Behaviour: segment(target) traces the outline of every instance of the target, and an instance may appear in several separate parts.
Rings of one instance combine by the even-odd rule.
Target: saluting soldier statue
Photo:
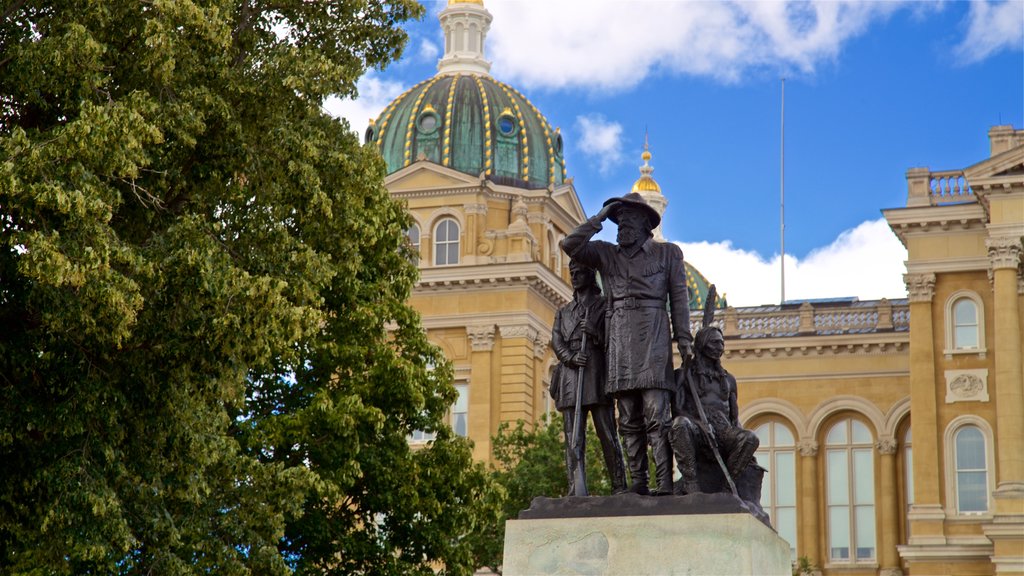
[[[556,367],[550,387],[551,395],[563,416],[566,446],[565,453],[569,496],[586,496],[585,457],[586,414],[590,412],[602,448],[613,491],[617,493],[625,491],[625,475],[621,448],[615,427],[614,412],[611,398],[606,394],[607,366],[605,355],[605,313],[607,304],[596,281],[595,270],[572,260],[569,266],[574,293],[572,302],[557,311],[552,332],[552,346],[560,364]]]

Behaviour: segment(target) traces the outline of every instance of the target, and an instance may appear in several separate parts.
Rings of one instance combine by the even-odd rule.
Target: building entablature
[[[420,270],[420,279],[413,290],[416,295],[425,294],[448,293],[463,291],[477,293],[486,289],[505,290],[516,288],[530,288],[556,309],[568,303],[572,297],[572,290],[562,279],[546,267],[536,262],[518,262],[514,263],[496,263],[425,268]]]
[[[961,233],[984,232],[988,220],[988,216],[983,206],[974,199],[960,204],[953,204],[886,209],[883,213],[889,225],[905,247],[909,237],[940,231],[950,233]]]

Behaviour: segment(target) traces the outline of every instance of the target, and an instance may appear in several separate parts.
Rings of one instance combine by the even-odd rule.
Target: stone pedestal
[[[706,501],[687,502],[688,497],[659,497],[620,496],[604,498],[613,510],[611,515],[598,516],[600,498],[566,498],[560,518],[552,509],[550,499],[538,514],[537,502],[517,520],[509,520],[506,525],[503,572],[506,576],[529,575],[699,575],[766,575],[789,576],[791,572],[789,545],[770,528],[740,508],[742,503],[728,495],[713,495],[733,509],[722,513],[706,513],[710,507]],[[628,508],[614,503],[622,497],[644,502],[636,511],[638,515],[624,515]]]

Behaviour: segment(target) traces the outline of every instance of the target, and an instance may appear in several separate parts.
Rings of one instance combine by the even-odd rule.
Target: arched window
[[[445,218],[439,222],[435,228],[434,237],[434,265],[454,265],[459,263],[460,246],[459,241],[460,231],[458,222],[451,218]]]
[[[871,433],[863,423],[855,419],[850,418],[837,422],[829,431],[826,438],[826,468],[829,557],[832,563],[874,562],[876,545],[874,499],[873,442]]]
[[[796,487],[795,446],[794,437],[789,428],[780,422],[772,421],[759,425],[754,431],[761,443],[755,454],[758,464],[768,471],[765,475],[761,495],[761,506],[769,515],[778,534],[789,543],[792,558],[796,560]]]
[[[956,499],[956,509],[958,514],[980,514],[988,511],[988,476],[986,439],[983,433],[977,426],[967,425],[959,428],[954,435]]]
[[[949,357],[954,354],[972,353],[979,354],[983,357],[986,352],[985,345],[983,303],[980,297],[976,293],[966,290],[960,290],[949,297],[946,303],[945,312],[945,354]]]
[[[412,248],[413,254],[418,258],[420,247],[420,229],[417,224],[413,224],[407,231],[407,237]]]

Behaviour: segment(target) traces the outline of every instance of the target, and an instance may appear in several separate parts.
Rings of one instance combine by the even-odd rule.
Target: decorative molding
[[[483,325],[466,325],[466,331],[467,335],[470,340],[472,351],[492,351],[494,344],[495,328],[495,324],[487,324]]]
[[[892,455],[896,453],[898,447],[898,443],[894,437],[884,437],[875,442],[875,449],[882,455]]]
[[[527,324],[517,324],[513,325],[500,325],[499,328],[502,339],[519,338],[524,338],[532,342],[536,340],[540,332],[534,327]]]
[[[987,383],[988,369],[973,369],[969,370],[945,370],[946,388],[945,402],[949,404],[957,402],[970,401],[989,402],[989,395],[987,389]]]
[[[1007,269],[1017,270],[1021,262],[1022,246],[1020,238],[1011,236],[997,236],[987,238],[985,243],[988,250],[988,255],[992,270]]]
[[[548,215],[543,212],[531,212],[527,214],[527,222],[532,225],[535,224],[541,224],[541,225],[549,223],[551,219]]]
[[[935,273],[929,273],[909,274],[904,274],[904,279],[908,292],[908,298],[911,303],[918,302],[931,302],[934,295],[934,289],[936,278]]]
[[[488,207],[486,203],[468,203],[463,205],[464,212],[468,215],[486,215],[488,211]]]
[[[534,340],[534,355],[538,358],[543,358],[547,352],[551,341],[551,337],[549,333],[538,331],[537,335]]]
[[[811,438],[803,438],[797,444],[797,448],[801,456],[806,457],[815,457],[817,454],[819,449],[819,445],[817,441]]]

